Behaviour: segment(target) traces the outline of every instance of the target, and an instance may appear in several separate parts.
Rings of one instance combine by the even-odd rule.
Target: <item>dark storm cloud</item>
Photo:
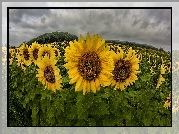
[[[163,46],[165,50],[168,49],[166,46],[171,46],[170,42],[171,40],[171,14],[170,10],[166,10],[162,9],[158,10],[150,9],[152,10],[126,9],[113,9],[115,10],[109,9],[102,10],[94,9],[95,10],[89,9],[85,9],[87,10],[82,9],[78,10],[74,9],[58,9],[54,10],[19,10],[11,11],[10,16],[10,27],[12,27],[11,31],[17,31],[10,34],[13,39],[13,35],[17,38],[12,40],[10,37],[10,42],[14,42],[14,44],[18,45],[25,40],[29,40],[47,32],[53,32],[59,30],[59,31],[68,32],[75,35],[79,36],[81,33],[85,38],[88,31],[91,35],[96,33],[106,39],[113,39],[124,40],[141,43],[146,43],[155,47]]]
[[[42,23],[45,23],[46,18],[44,17],[42,17],[41,20]]]
[[[50,14],[50,10],[48,9],[10,9],[9,12],[9,20],[11,23],[15,23],[15,24],[19,23],[23,21],[22,19],[27,19],[28,21],[29,17],[31,17],[35,19],[40,17],[44,15],[46,16]]]
[[[150,17],[155,19],[155,21],[156,19],[158,23],[158,21],[162,22],[166,22],[171,24],[171,14],[170,9],[164,9],[166,10],[160,9],[151,9],[153,10],[146,9],[144,13],[148,16],[150,16]]]

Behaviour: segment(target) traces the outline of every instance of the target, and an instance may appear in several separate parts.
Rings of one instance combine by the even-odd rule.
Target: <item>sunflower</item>
[[[13,61],[13,56],[14,54],[13,49],[9,49],[9,65],[11,65]]]
[[[165,81],[165,78],[162,77],[162,74],[160,74],[158,80],[156,88],[160,88],[158,87],[163,83],[161,82]]]
[[[119,52],[115,53],[116,52],[111,51],[114,62],[114,66],[115,66],[114,70],[112,72],[114,76],[113,75],[110,79],[113,87],[115,84],[115,88],[113,89],[120,88],[122,90],[126,89],[124,88],[131,84],[137,80],[138,80],[137,76],[136,75],[141,71],[137,71],[139,68],[139,57],[138,59],[136,54],[135,56],[135,53],[130,46],[129,51],[125,58],[124,57],[124,53],[122,49],[120,49],[120,54]]]
[[[169,62],[166,67],[166,71],[167,69],[169,73],[171,70],[171,62]]]
[[[20,56],[19,58],[22,58],[19,60],[22,60],[28,67],[31,63],[31,60],[29,52],[29,48],[28,45],[23,43],[19,49],[21,51],[19,52]]]
[[[22,61],[23,63],[21,56],[23,55],[21,53],[17,53],[16,56],[16,61],[18,66],[21,66]]]
[[[156,59],[150,69],[150,72],[153,73],[155,71],[153,70],[156,66]]]
[[[38,74],[36,74],[36,77],[38,77],[38,81],[42,82],[42,84],[44,84],[48,89],[53,91],[56,92],[56,90],[60,90],[62,86],[60,83],[62,83],[60,72],[59,68],[56,66],[55,65],[57,61],[58,60],[53,59],[53,58],[46,54],[42,60],[38,59],[41,60],[37,62],[37,66],[40,68],[38,70],[37,68]]]
[[[149,59],[148,61],[150,64],[150,59],[151,55],[149,53],[148,57],[149,55]]]
[[[45,44],[41,47],[40,48],[38,52],[38,60],[43,58],[46,54],[49,56],[51,56],[49,57],[55,59],[55,54],[53,50],[53,48],[52,48],[46,44]]]
[[[20,52],[19,48],[15,48],[14,51],[16,54]]]
[[[29,49],[30,56],[35,65],[37,64],[38,54],[40,47],[41,47],[40,44],[39,44],[35,41],[36,42],[32,43],[31,47]]]
[[[76,82],[75,91],[83,91],[84,96],[86,92],[90,92],[91,91],[95,93],[100,90],[100,85],[102,86],[106,86],[110,85],[109,78],[109,77],[113,76],[111,72],[114,68],[113,61],[111,54],[109,50],[110,49],[109,47],[105,47],[105,40],[97,34],[94,34],[90,39],[90,35],[91,34],[87,33],[86,40],[85,42],[81,34],[78,43],[75,39],[73,43],[72,41],[69,42],[70,46],[67,46],[65,50],[65,60],[67,63],[63,66],[70,71],[68,71],[68,72],[70,79],[71,77],[70,84],[72,84]]]
[[[138,57],[139,57],[139,62],[143,61],[142,60],[143,55],[140,53]]]
[[[168,98],[167,96],[167,101],[165,102],[164,107],[166,108],[170,107],[171,103],[171,95],[170,93]]]
[[[59,49],[58,49],[54,47],[55,48],[53,48],[56,59],[58,59],[60,57],[60,53]]]

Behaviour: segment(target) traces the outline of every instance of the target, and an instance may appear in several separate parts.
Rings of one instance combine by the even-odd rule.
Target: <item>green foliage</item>
[[[36,38],[29,40],[31,41],[26,42],[26,44],[30,45],[34,42],[36,41],[37,42],[40,44],[44,44],[48,43],[59,42],[68,41],[68,42],[76,39],[77,41],[78,39],[79,38],[75,35],[73,35],[67,32],[63,32],[55,31],[57,32],[46,33],[41,35]]]

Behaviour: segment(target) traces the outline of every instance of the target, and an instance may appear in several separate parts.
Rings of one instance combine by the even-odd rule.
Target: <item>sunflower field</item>
[[[172,126],[171,87],[172,81],[171,73],[174,69],[178,76],[179,65],[179,60],[174,61],[174,68],[171,64],[171,53],[160,50],[129,44],[116,42],[111,43],[96,34],[91,36],[88,32],[85,39],[81,34],[79,39],[70,38],[66,41],[51,39],[44,42],[36,40],[27,43],[23,43],[18,47],[8,49],[8,60],[2,60],[4,66],[9,66],[8,79],[9,117],[8,126]],[[178,103],[175,103],[174,111],[178,112]],[[177,96],[173,99],[177,100]],[[4,47],[4,53],[6,52]]]

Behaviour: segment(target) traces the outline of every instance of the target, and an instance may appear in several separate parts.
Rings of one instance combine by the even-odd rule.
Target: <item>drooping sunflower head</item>
[[[18,58],[21,58],[24,63],[28,66],[31,64],[31,60],[29,52],[29,48],[28,45],[23,43],[19,49],[20,50],[19,54],[20,52],[21,57]]]
[[[38,54],[40,47],[41,47],[40,44],[38,44],[35,40],[34,44],[33,42],[29,50],[30,56],[35,65],[37,64]]]
[[[137,79],[138,81],[137,74],[141,71],[138,71],[139,67],[139,60],[135,54],[135,52],[130,48],[126,57],[124,57],[124,51],[120,48],[119,47],[120,53],[118,52],[116,53],[112,51],[112,55],[114,62],[114,67],[115,65],[113,72],[112,70],[113,75],[114,76],[110,78],[112,85],[113,86],[115,86],[115,91],[118,87],[119,88],[122,90],[126,89],[124,88],[134,83]]]
[[[59,75],[60,71],[59,68],[56,66],[55,65],[57,61],[51,57],[51,58],[47,55],[45,55],[43,59],[38,62],[37,61],[37,65],[39,68],[38,70],[37,68],[38,74],[36,74],[36,77],[38,77],[38,81],[42,82],[42,84],[44,84],[48,89],[53,91],[56,92],[56,90],[61,90],[62,84],[61,86],[62,81],[61,78],[62,78],[60,74]]]
[[[171,92],[167,98],[167,101],[165,102],[164,107],[168,109],[169,106],[170,108],[171,102]]]
[[[70,71],[68,71],[69,76],[71,79],[70,84],[76,83],[75,91],[79,91],[83,90],[83,94],[92,90],[96,94],[96,90],[100,90],[100,85],[105,86],[111,85],[108,79],[113,74],[111,73],[114,68],[113,61],[110,51],[109,52],[110,47],[105,47],[105,40],[100,37],[96,34],[94,35],[90,38],[89,32],[88,34],[87,32],[86,40],[85,42],[81,34],[78,43],[76,40],[69,42],[70,46],[66,47],[65,52],[65,60],[67,63],[63,66]]]
[[[49,46],[45,45],[44,45],[43,46],[39,48],[38,55],[38,59],[43,59],[45,55],[47,55],[51,58],[55,58],[55,54],[53,50],[54,49]]]
[[[158,80],[156,88],[159,88],[161,84],[165,81],[165,78],[161,76],[163,75],[161,74],[160,73]]]

